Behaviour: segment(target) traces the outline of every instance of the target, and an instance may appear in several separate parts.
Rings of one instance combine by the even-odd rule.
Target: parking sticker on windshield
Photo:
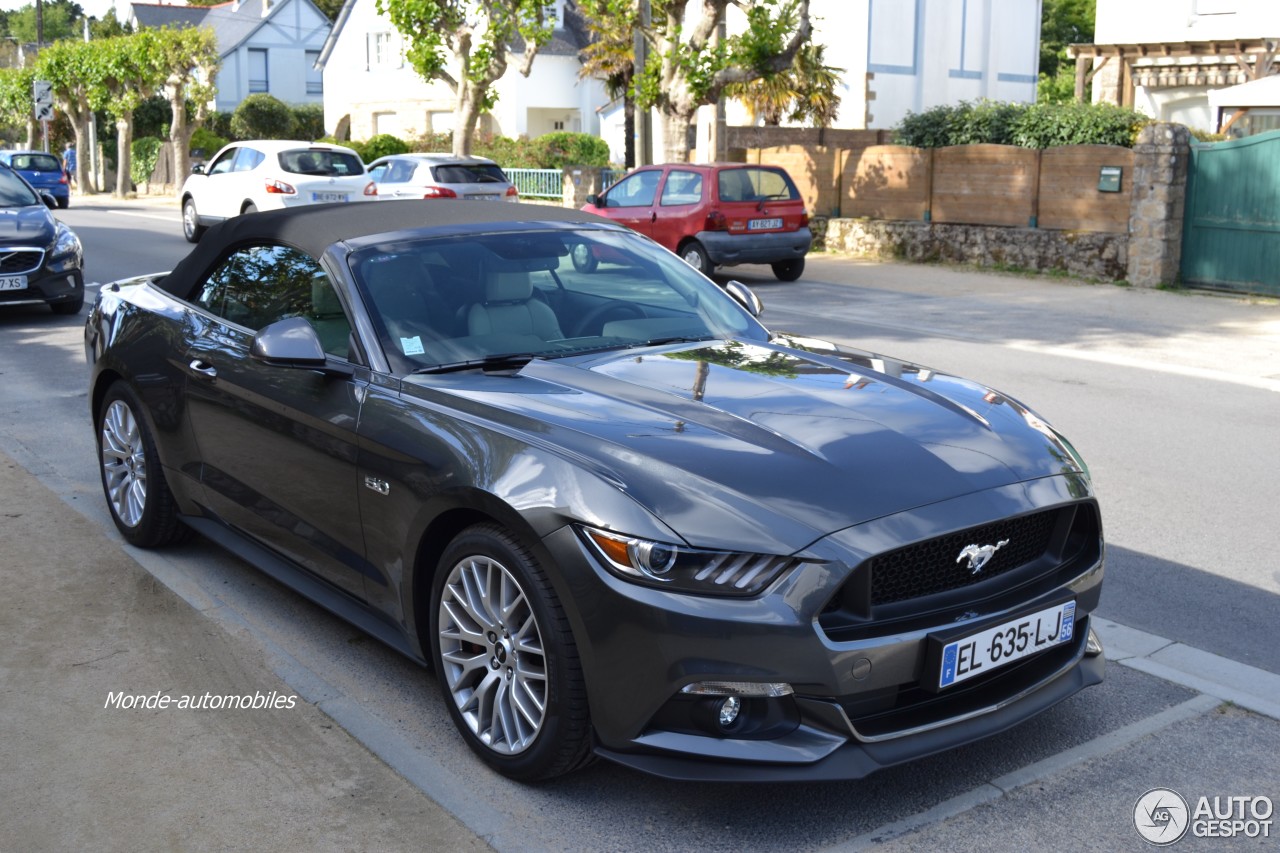
[[[414,336],[409,338],[401,337],[400,340],[401,348],[405,355],[416,355],[425,353],[420,336]]]

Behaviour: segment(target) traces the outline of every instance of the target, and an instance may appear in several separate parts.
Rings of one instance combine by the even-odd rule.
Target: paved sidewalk
[[[0,581],[6,593],[0,597],[0,798],[0,849],[17,851],[239,849],[488,851],[483,842],[272,673],[252,645],[193,608],[140,567],[94,524],[69,508],[8,456],[0,454]],[[294,706],[273,710],[104,708],[111,693],[179,698],[239,696],[273,698]]]

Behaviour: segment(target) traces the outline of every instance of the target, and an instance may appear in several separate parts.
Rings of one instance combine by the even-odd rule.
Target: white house
[[[428,83],[404,60],[404,41],[387,16],[378,14],[376,0],[347,0],[320,55],[324,81],[325,126],[332,132],[344,121],[349,122],[350,139],[367,139],[384,132],[407,139],[430,132],[453,131],[455,97],[447,84],[439,81]],[[499,99],[488,117],[482,117],[481,127],[499,135],[535,137],[556,130],[599,133],[597,108],[607,100],[600,80],[580,79],[578,53],[586,42],[585,29],[571,2],[556,0],[557,25],[551,42],[540,49],[527,79],[511,65],[495,86]]]
[[[235,0],[217,6],[203,7],[132,3],[130,19],[135,28],[170,26],[208,26],[215,32],[222,67],[217,78],[216,110],[231,111],[250,93],[266,92],[288,104],[321,103],[323,98],[323,79],[315,66],[331,29],[330,22],[311,0]]]
[[[1202,130],[1215,130],[1218,122],[1217,110],[1210,107],[1210,92],[1280,72],[1275,53],[1280,45],[1280,4],[1274,0],[1097,0],[1094,44],[1076,51],[1092,69],[1092,99],[1122,103],[1160,120],[1177,122]]]

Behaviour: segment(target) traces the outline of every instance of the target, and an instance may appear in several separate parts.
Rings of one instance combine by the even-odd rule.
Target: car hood
[[[779,337],[769,344],[733,341],[625,351],[574,359],[534,360],[515,375],[471,373],[450,390],[486,406],[489,418],[524,432],[526,438],[557,449],[609,479],[694,546],[742,548],[782,543],[795,550],[844,527],[961,495],[1083,469],[1073,449],[1059,434],[1019,403],[979,384],[917,366],[812,340]]]
[[[10,245],[18,244],[36,246],[44,248],[53,242],[56,231],[56,221],[45,206],[40,205],[15,208],[0,208],[0,241]]]

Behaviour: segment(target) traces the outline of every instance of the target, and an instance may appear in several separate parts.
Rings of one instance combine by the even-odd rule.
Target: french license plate
[[[1011,621],[949,643],[943,647],[939,677],[939,687],[944,688],[981,674],[988,672],[1043,650],[1069,642],[1073,638],[1076,606],[1073,600]]]
[[[781,218],[770,218],[766,219],[756,219],[748,221],[748,230],[764,230],[781,228],[783,223]]]
[[[0,291],[21,290],[27,288],[28,284],[27,277],[24,275],[20,276],[12,276],[0,277]]]
[[[497,200],[500,196],[497,194],[471,194],[465,197],[469,200]]]
[[[317,203],[340,202],[348,202],[348,195],[345,193],[331,192],[311,192],[311,201]]]

